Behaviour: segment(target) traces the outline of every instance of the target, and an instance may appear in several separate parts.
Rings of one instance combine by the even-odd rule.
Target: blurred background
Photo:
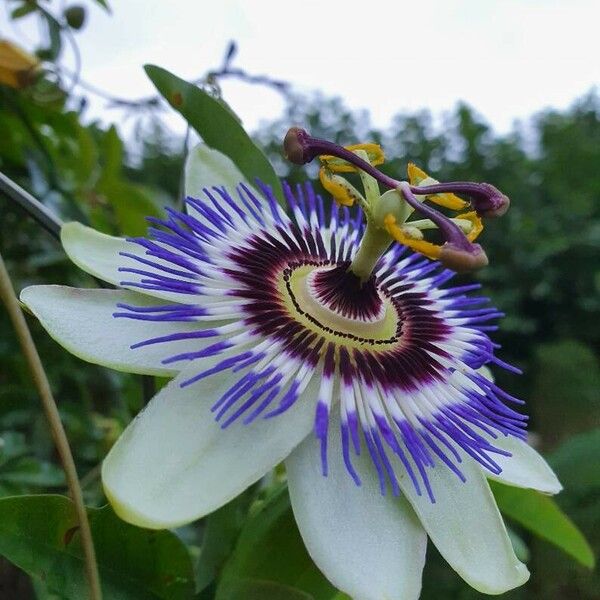
[[[499,382],[513,394],[527,400],[533,443],[544,453],[566,488],[556,501],[587,536],[596,554],[600,548],[600,129],[598,5],[593,0],[549,1],[544,0],[385,2],[301,2],[285,6],[268,1],[219,3],[80,0],[73,2],[2,0],[0,6],[0,170],[28,190],[64,220],[76,219],[113,234],[143,234],[146,217],[180,202],[182,164],[197,135],[158,95],[142,69],[144,63],[157,63],[226,102],[265,150],[280,176],[296,181],[316,176],[311,169],[290,168],[281,155],[281,139],[291,125],[303,125],[313,134],[345,144],[367,141],[381,143],[388,159],[383,170],[401,178],[411,160],[440,180],[477,180],[491,182],[512,198],[511,209],[504,218],[489,223],[481,237],[491,265],[477,274],[486,294],[506,315],[494,339],[502,344],[501,357],[525,370],[522,377],[498,372]],[[102,506],[98,464],[145,399],[139,378],[85,364],[62,350],[31,320],[37,345],[50,378],[73,449],[88,505]],[[35,391],[6,314],[0,308],[0,497],[65,491],[65,484]],[[97,284],[68,262],[58,243],[5,196],[0,193],[0,248],[17,289],[33,283]],[[506,598],[598,599],[600,577],[508,517],[514,542],[533,573],[529,583]],[[211,521],[178,532],[178,539],[191,553],[201,598],[213,598],[217,588],[216,575],[239,567],[239,545],[248,539],[248,511],[253,498],[245,496]],[[16,561],[32,578],[4,559],[0,566],[0,598],[61,598],[36,570]],[[430,545],[422,598],[467,599],[484,597],[463,584]],[[288,532],[288,549],[306,571],[311,569],[286,505],[274,521]],[[222,544],[208,563],[197,560],[216,531]],[[267,580],[280,581],[274,551],[266,560]],[[313,586],[303,598],[331,598]],[[136,597],[187,598],[168,593]],[[8,554],[0,538],[0,554]]]

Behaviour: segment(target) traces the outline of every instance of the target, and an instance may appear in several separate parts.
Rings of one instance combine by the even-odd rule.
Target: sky
[[[404,1],[222,0],[216,3],[203,0],[109,0],[113,12],[109,15],[92,6],[86,28],[76,35],[83,62],[82,79],[114,95],[135,99],[155,92],[142,69],[144,63],[156,63],[187,79],[197,78],[220,64],[229,40],[236,40],[239,50],[234,64],[253,74],[264,74],[291,82],[301,92],[319,91],[328,96],[341,96],[349,108],[368,110],[375,125],[387,126],[395,113],[428,109],[440,117],[460,100],[466,101],[500,132],[509,131],[515,121],[547,107],[563,108],[600,83],[600,36],[597,32],[600,10],[598,0],[434,0]],[[229,80],[223,83],[223,94],[251,131],[262,121],[279,117],[284,104],[276,91]],[[0,35],[20,40],[25,46],[35,40],[36,30],[26,17],[15,30],[3,12],[0,16]],[[106,108],[106,101],[93,99],[89,113],[107,122],[122,121],[123,113]],[[175,131],[183,131],[183,121],[176,114],[167,121]],[[63,58],[67,66],[73,63],[68,51]],[[90,8],[91,1],[77,0]]]

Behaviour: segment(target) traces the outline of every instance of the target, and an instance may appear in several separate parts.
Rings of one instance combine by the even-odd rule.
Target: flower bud
[[[68,24],[72,29],[77,30],[81,29],[83,26],[86,18],[86,14],[85,10],[82,6],[74,5],[67,8],[64,12],[64,16]]]

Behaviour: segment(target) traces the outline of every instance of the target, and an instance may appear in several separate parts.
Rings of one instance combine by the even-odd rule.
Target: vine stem
[[[56,239],[60,241],[60,233],[62,221],[56,216],[44,205],[32,195],[0,171],[0,191],[19,206]]]
[[[68,486],[74,505],[80,529],[81,540],[84,552],[86,572],[89,585],[90,600],[102,600],[102,595],[98,569],[90,526],[72,453],[69,444],[49,382],[17,298],[8,271],[0,253],[0,295],[6,307],[32,375],[34,383],[39,393],[44,411],[66,476]]]

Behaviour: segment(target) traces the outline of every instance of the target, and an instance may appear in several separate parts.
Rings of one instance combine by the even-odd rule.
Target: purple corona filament
[[[476,371],[489,362],[510,370],[514,369],[495,356],[496,347],[486,333],[501,313],[486,306],[488,299],[469,295],[479,286],[443,287],[455,273],[395,243],[381,256],[368,280],[362,281],[348,268],[355,256],[365,227],[361,215],[335,205],[326,211],[323,200],[309,185],[283,188],[291,217],[283,210],[269,188],[257,182],[261,194],[242,184],[232,196],[223,188],[206,189],[202,198],[187,198],[187,215],[170,209],[165,220],[152,219],[151,239],[131,238],[131,252],[122,252],[124,288],[150,290],[162,299],[153,306],[117,305],[113,317],[154,322],[158,331],[132,345],[132,349],[150,346],[164,350],[163,364],[198,367],[182,386],[193,386],[196,381],[228,373],[230,386],[214,399],[213,416],[223,428],[248,426],[257,419],[282,419],[299,402],[314,402],[314,434],[320,443],[322,474],[327,475],[332,427],[339,427],[342,457],[350,478],[359,486],[362,479],[352,460],[361,453],[373,461],[382,493],[399,494],[398,476],[404,471],[418,492],[436,501],[428,473],[432,468],[447,468],[464,481],[460,462],[469,456],[494,475],[501,471],[497,457],[508,454],[494,443],[503,436],[523,437],[527,419],[508,404],[518,401]],[[407,202],[437,224],[451,247],[471,253],[473,246],[453,223],[415,198],[415,194],[462,191],[448,184],[420,188],[388,178],[350,152],[329,143],[298,135],[304,158],[324,153],[333,154],[367,171],[390,188],[400,188]],[[164,334],[164,323],[176,323],[180,332]]]

